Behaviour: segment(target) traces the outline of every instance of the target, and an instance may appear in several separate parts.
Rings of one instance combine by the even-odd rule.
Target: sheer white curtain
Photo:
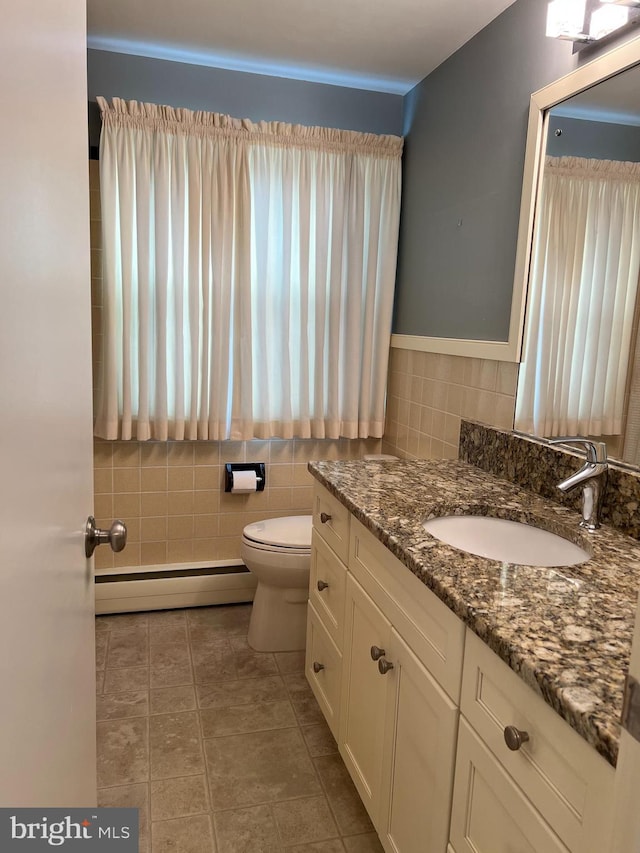
[[[640,164],[569,157],[548,158],[546,163],[533,252],[524,343],[524,359],[520,369],[516,408],[515,429],[546,436],[565,434],[604,435],[622,432],[629,353],[640,264]]]
[[[103,121],[100,160],[103,231],[103,372],[98,394],[96,434],[104,438],[207,439],[380,437],[383,433],[385,392],[399,222],[402,139],[396,137],[232,119],[226,116],[114,100],[111,105],[100,99]]]

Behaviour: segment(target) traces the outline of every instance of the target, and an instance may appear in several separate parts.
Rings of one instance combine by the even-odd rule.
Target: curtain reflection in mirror
[[[549,437],[564,434],[617,435],[623,432],[625,400],[640,262],[640,163],[566,157],[547,157],[533,248],[528,309],[524,340],[524,359],[520,369],[515,429]]]

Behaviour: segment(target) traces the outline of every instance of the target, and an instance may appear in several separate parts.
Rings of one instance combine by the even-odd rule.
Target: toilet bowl
[[[257,579],[257,584],[248,633],[248,644],[257,651],[288,651],[305,649],[307,607],[310,565],[312,516],[292,516],[259,521],[244,527],[241,544],[241,556],[247,567]]]

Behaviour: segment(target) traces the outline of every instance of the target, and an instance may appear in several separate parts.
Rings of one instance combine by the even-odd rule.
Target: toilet
[[[248,634],[248,644],[257,651],[290,651],[305,649],[308,590],[309,583],[312,525],[312,515],[269,519],[249,524],[244,528],[241,543],[241,554],[243,561],[258,581],[254,599]]]

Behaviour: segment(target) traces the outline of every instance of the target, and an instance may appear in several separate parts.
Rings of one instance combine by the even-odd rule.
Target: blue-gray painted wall
[[[612,46],[573,53],[571,44],[545,37],[547,0],[518,0],[411,91],[405,98],[405,154],[399,260],[393,330],[401,334],[488,340],[506,340],[508,336],[530,94]]]
[[[559,116],[554,116],[552,111],[550,119],[546,153],[553,157],[568,156],[634,162],[640,162],[640,127],[606,122],[598,122]],[[561,131],[559,136],[556,131]]]
[[[113,97],[222,113],[255,121],[272,120],[366,132],[402,135],[403,96],[289,79],[88,49],[88,93],[90,108],[90,145],[97,145],[100,127],[99,114],[95,102],[96,96]]]

